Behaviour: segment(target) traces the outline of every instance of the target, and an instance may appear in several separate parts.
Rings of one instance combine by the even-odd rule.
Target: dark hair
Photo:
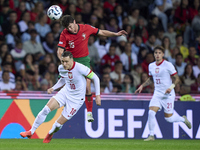
[[[9,71],[3,71],[2,73],[2,77],[5,73],[9,73]]]
[[[115,62],[115,66],[118,64],[122,64],[122,61],[119,60]]]
[[[62,57],[68,57],[69,55],[69,58],[73,58],[73,56],[71,52],[69,51],[65,51],[62,53]]]
[[[156,46],[154,49],[154,53],[156,49],[158,49],[162,51],[164,54],[165,50],[162,46]]]
[[[184,74],[182,75],[186,78],[187,77],[186,70],[188,67],[189,66],[191,66],[192,69],[192,64],[187,64],[184,69]],[[193,68],[192,71],[190,78],[194,80],[196,79],[193,73]]]
[[[69,25],[69,24],[74,22],[74,18],[69,15],[66,15],[62,17],[60,23],[63,27],[67,28]]]
[[[181,56],[183,59],[183,55],[181,53],[177,53],[179,54],[176,54],[175,58],[178,58],[176,57]]]

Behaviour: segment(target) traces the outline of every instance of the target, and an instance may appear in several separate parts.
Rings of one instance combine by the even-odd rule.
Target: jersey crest
[[[156,68],[155,71],[155,73],[159,73],[159,68]]]
[[[87,34],[83,33],[82,34],[83,39],[81,40],[85,40],[86,39],[86,35]]]
[[[68,72],[68,76],[70,80],[71,78],[72,80],[73,76],[72,72]]]

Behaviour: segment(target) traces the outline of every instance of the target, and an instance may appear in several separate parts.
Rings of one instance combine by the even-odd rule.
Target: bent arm
[[[55,90],[61,87],[65,84],[65,79],[61,77],[57,82],[52,88],[54,89],[52,90]]]
[[[178,74],[174,74],[176,75],[172,76],[172,83],[176,85],[180,82],[180,78],[179,78]]]
[[[57,56],[61,61],[61,56],[64,51],[64,48],[62,48],[58,47],[57,52]]]

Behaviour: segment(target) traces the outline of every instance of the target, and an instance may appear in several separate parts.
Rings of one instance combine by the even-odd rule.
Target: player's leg
[[[150,106],[149,109],[148,115],[148,119],[149,133],[150,131],[148,138],[143,141],[151,141],[156,139],[154,139],[154,135],[155,121],[155,116],[157,112],[160,108],[156,106]]]
[[[20,134],[22,137],[26,137],[31,138],[31,137],[34,133],[37,128],[45,121],[47,115],[52,111],[60,107],[59,103],[57,101],[53,96],[44,107],[38,114],[30,130],[29,131],[21,132]]]
[[[68,121],[65,117],[61,114],[59,118],[57,120],[53,125],[51,129],[44,139],[43,142],[44,143],[49,143],[50,142],[52,138],[54,133],[55,133],[61,129],[64,123]]]
[[[180,115],[173,113],[174,111],[174,103],[175,95],[170,95],[167,97],[170,97],[166,100],[161,102],[164,109],[164,113],[165,119],[166,121],[171,123],[176,122],[184,122],[190,130],[191,126],[191,124],[186,117],[186,116],[181,117]]]
[[[86,89],[86,93],[85,102],[87,110],[87,121],[89,122],[93,122],[94,120],[92,113],[93,103],[93,99],[91,91],[91,80],[90,79],[86,79],[87,83]]]

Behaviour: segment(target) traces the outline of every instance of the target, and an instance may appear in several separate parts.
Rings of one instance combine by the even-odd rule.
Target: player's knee
[[[165,120],[168,122],[172,123],[173,121],[173,117],[172,116],[170,117],[165,117]]]
[[[45,105],[46,106],[42,109],[38,115],[48,115],[51,111],[49,107]]]
[[[148,113],[149,117],[154,117],[156,114],[156,112],[152,110],[148,110],[150,111]]]

